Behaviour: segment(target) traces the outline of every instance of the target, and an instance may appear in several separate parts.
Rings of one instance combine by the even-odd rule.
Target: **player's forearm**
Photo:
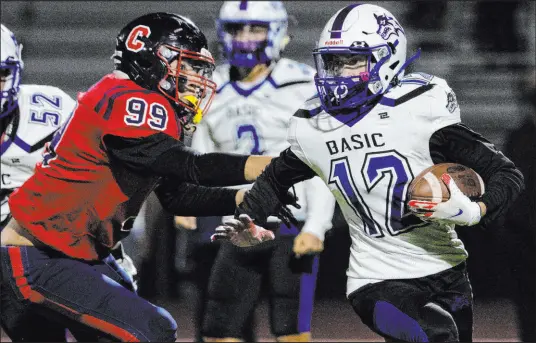
[[[164,181],[155,191],[155,192],[165,210],[175,215],[180,216],[218,216],[231,215],[235,212],[237,201],[243,196],[243,192],[239,192],[239,190],[219,187],[207,187],[186,183],[179,183],[168,181]]]
[[[304,186],[307,205],[307,212],[305,224],[301,231],[304,232],[308,232],[313,234],[322,240],[324,240],[325,234],[332,226],[332,220],[335,204],[335,199],[326,185],[319,177],[315,177],[304,182]]]
[[[132,171],[141,174],[153,174],[172,177],[181,182],[189,182],[209,186],[226,186],[246,184],[261,172],[258,170],[268,162],[260,160],[253,159],[254,163],[249,163],[249,167],[246,166],[249,155],[244,155],[221,153],[213,153],[201,154],[162,132],[147,137],[139,138],[130,138],[111,135],[107,135],[102,139],[111,164],[118,163]]]

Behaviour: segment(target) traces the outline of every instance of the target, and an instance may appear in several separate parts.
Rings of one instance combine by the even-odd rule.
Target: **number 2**
[[[249,124],[247,125],[242,125],[238,127],[237,136],[238,139],[242,139],[249,134],[251,137],[253,141],[253,146],[250,153],[252,155],[261,155],[262,153],[260,150],[260,138],[254,125]]]

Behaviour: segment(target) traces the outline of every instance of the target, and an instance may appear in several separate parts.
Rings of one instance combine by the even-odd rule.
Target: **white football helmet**
[[[343,8],[330,18],[322,32],[316,48],[313,52],[317,73],[315,81],[323,109],[327,112],[335,112],[347,109],[353,109],[365,106],[389,89],[397,76],[402,76],[405,68],[409,63],[418,57],[418,53],[406,62],[407,41],[403,28],[390,12],[379,6],[368,4],[353,4]],[[337,73],[340,69],[341,59],[356,58],[367,59],[367,71],[358,76],[344,77]]]
[[[278,60],[289,39],[287,34],[288,24],[288,16],[285,8],[281,1],[225,1],[220,10],[219,18],[216,23],[218,38],[221,47],[223,58],[230,64],[234,66],[247,67],[252,67],[258,64],[265,63],[274,60]],[[268,29],[267,39],[263,41],[253,41],[243,42],[233,39],[233,33],[239,25],[266,25]]]
[[[17,101],[22,71],[24,65],[21,56],[22,45],[18,43],[13,33],[2,24],[1,25],[0,68],[1,77],[5,82],[0,94],[0,105],[1,109],[0,118],[3,118],[13,111],[17,106]]]

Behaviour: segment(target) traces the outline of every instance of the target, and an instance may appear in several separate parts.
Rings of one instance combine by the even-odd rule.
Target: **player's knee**
[[[146,313],[145,318],[147,322],[147,329],[148,331],[145,335],[149,341],[164,342],[175,342],[176,338],[177,324],[169,312],[162,308],[158,307],[154,307],[150,313]]]
[[[459,342],[459,336],[457,326],[451,314],[449,313],[438,305],[434,303],[428,303],[422,308],[420,316],[427,322],[422,324],[428,337],[430,342]]]
[[[310,332],[302,332],[302,333],[290,335],[280,336],[277,337],[277,341],[280,342],[310,342],[312,341],[312,337]]]

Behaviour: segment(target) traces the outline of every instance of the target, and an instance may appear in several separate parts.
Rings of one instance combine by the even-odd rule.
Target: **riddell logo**
[[[343,39],[338,39],[340,40],[331,40],[325,41],[325,43],[324,44],[328,46],[333,45],[338,45],[343,44]]]

